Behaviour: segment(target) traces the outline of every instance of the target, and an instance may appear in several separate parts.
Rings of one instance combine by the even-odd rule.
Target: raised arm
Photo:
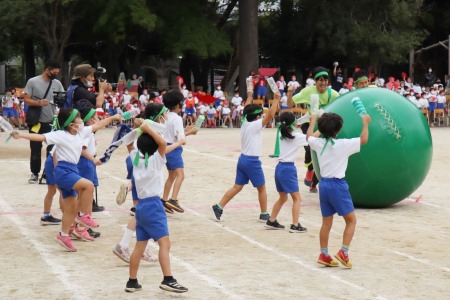
[[[13,131],[9,134],[15,139],[23,138],[31,141],[40,142],[46,142],[46,139],[44,135],[42,134],[32,134],[24,132],[18,131]]]
[[[167,144],[165,139],[150,127],[147,123],[143,123],[140,127],[142,131],[150,135],[155,141],[158,145],[158,151],[161,156],[164,157],[165,155]]]
[[[279,107],[279,103],[281,96],[279,92],[279,91],[275,92],[274,93],[274,100],[271,107],[270,108],[267,115],[266,115],[262,121],[262,125],[265,126],[274,118],[276,112]]]
[[[287,105],[288,107],[292,107],[296,105],[295,104],[292,99],[293,93],[295,91],[295,87],[294,85],[290,85],[289,87],[288,85],[287,98]]]
[[[248,91],[247,89],[247,98],[245,102],[245,106],[246,106],[253,103],[253,91]]]
[[[317,117],[319,116],[312,115],[310,118],[310,123],[306,134],[307,138],[307,141],[310,136],[317,137],[321,136],[320,135],[320,131],[318,129],[315,133],[314,130],[317,121]]]
[[[363,127],[360,136],[360,145],[363,145],[367,143],[369,138],[369,134],[368,125],[371,121],[371,117],[367,114],[366,114],[362,117]]]
[[[116,115],[106,118],[92,125],[92,131],[95,132],[105,127],[111,122],[117,120],[117,121],[121,121],[121,115],[117,114]]]

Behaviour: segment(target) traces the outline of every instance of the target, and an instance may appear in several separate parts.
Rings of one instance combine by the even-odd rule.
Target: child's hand
[[[288,89],[287,91],[288,93],[292,93],[296,90],[295,89],[294,85],[290,85],[289,87],[288,85]]]
[[[144,120],[145,119],[139,118],[135,118],[134,121],[134,127],[137,128],[141,126]]]
[[[371,122],[372,121],[370,116],[367,114],[363,115],[362,118],[363,124],[367,124]]]
[[[113,121],[118,121],[120,123],[122,120],[122,116],[119,114],[117,114],[113,116]]]
[[[14,139],[18,139],[21,138],[21,133],[18,131],[12,131],[10,134],[10,136],[14,138]]]
[[[102,163],[99,159],[95,158],[94,159],[94,163],[97,167],[98,166],[102,165]]]

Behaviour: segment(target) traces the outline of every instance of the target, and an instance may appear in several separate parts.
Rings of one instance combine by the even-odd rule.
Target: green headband
[[[86,123],[96,112],[96,110],[92,108],[89,112],[83,119],[83,123]]]
[[[320,71],[322,72],[318,72],[314,77],[314,79],[316,79],[320,77],[321,76],[325,76],[329,77],[329,76],[328,72],[324,71]]]
[[[355,81],[355,84],[364,80],[368,80],[368,77],[367,76],[363,76],[359,78]]]
[[[64,124],[63,125],[63,129],[64,129],[71,123],[72,123],[78,114],[79,113],[77,109],[73,109],[72,113],[71,114]]]
[[[247,114],[259,114],[263,112],[263,109],[256,109],[255,111],[251,112],[249,112],[243,116],[242,120],[242,124],[245,123],[246,119],[247,120],[246,116],[247,118]]]
[[[164,113],[167,109],[164,105],[163,107],[158,114],[152,117],[150,117],[150,120],[154,121]]]
[[[134,166],[138,166],[140,157],[140,152],[139,149],[136,153],[133,164]],[[144,157],[145,161],[145,168],[149,167],[148,166],[148,159],[149,157],[148,152],[146,152]]]

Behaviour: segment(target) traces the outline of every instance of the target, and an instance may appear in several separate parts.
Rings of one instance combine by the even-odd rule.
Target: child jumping
[[[145,123],[140,127],[144,133],[137,140],[137,150],[133,150],[130,154],[133,164],[133,177],[137,194],[139,201],[136,207],[136,236],[137,242],[130,259],[129,274],[129,279],[125,288],[125,292],[134,292],[142,289],[142,286],[138,283],[137,274],[141,258],[146,248],[149,238],[157,241],[159,245],[159,260],[164,278],[159,287],[163,290],[180,293],[186,292],[189,290],[182,286],[173,278],[171,273],[169,252],[170,248],[170,244],[167,220],[167,216],[162,202],[160,196],[163,192],[164,180],[163,168],[165,163],[166,140]]]
[[[334,261],[328,253],[328,246],[329,234],[332,227],[333,220],[333,216],[336,212],[344,218],[346,225],[344,230],[342,247],[335,256],[342,264],[348,268],[352,267],[348,254],[349,247],[354,234],[356,223],[356,218],[353,204],[348,185],[345,179],[345,173],[348,163],[348,159],[352,154],[360,152],[360,146],[367,143],[369,136],[368,125],[371,120],[370,116],[366,114],[362,116],[363,127],[360,136],[361,137],[348,139],[335,139],[342,128],[343,124],[342,117],[334,113],[325,113],[318,119],[318,131],[312,133],[316,123],[317,116],[312,115],[310,125],[307,132],[307,140],[312,150],[316,151],[320,168],[321,179],[319,187],[320,203],[322,218],[322,225],[320,231],[320,253],[317,263],[331,267],[335,267],[339,264]],[[322,138],[318,137],[322,134]]]
[[[80,158],[84,141],[92,133],[103,127],[115,117],[108,118],[106,122],[100,122],[91,126],[85,127],[78,111],[72,108],[65,108],[60,110],[57,121],[59,126],[62,130],[58,130],[43,134],[32,134],[14,131],[10,134],[16,139],[23,138],[33,141],[40,142],[45,142],[49,145],[57,145],[56,153],[57,163],[54,169],[54,174],[55,182],[60,190],[63,198],[63,211],[61,232],[57,233],[56,237],[56,241],[65,248],[72,252],[78,251],[72,243],[69,233],[72,224],[74,220],[85,227],[94,228],[99,226],[90,216],[92,208],[92,198],[94,187],[93,182],[81,177],[78,173],[77,164]],[[80,206],[78,210],[77,200],[78,192],[80,196]],[[78,215],[76,211],[81,211]]]
[[[249,85],[247,93],[247,99],[245,103],[244,112],[243,123],[241,127],[241,138],[242,150],[237,165],[236,177],[234,186],[229,189],[223,196],[219,203],[212,206],[215,217],[217,221],[221,221],[221,217],[224,208],[232,198],[238,194],[250,180],[253,185],[258,191],[258,197],[261,212],[259,218],[260,222],[267,222],[269,219],[269,214],[267,211],[267,195],[264,174],[262,168],[262,164],[260,160],[262,145],[262,131],[266,126],[273,119],[278,107],[280,96],[279,92],[274,92],[274,101],[266,116],[262,119],[263,109],[260,105],[253,104],[252,92],[253,88]]]
[[[297,175],[297,170],[294,163],[296,159],[299,147],[308,145],[306,137],[303,133],[295,131],[294,125],[296,121],[295,115],[291,112],[285,112],[280,115],[280,123],[279,127],[280,139],[280,153],[275,171],[275,181],[277,189],[279,193],[279,198],[274,204],[270,218],[266,223],[265,227],[269,229],[283,229],[286,227],[278,223],[276,219],[281,208],[288,199],[288,194],[290,194],[293,200],[292,215],[292,221],[289,232],[294,233],[307,232],[306,228],[301,226],[299,222],[299,216],[301,199]]]

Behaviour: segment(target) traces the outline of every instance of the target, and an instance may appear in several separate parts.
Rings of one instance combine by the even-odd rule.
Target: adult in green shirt
[[[319,95],[319,108],[322,109],[339,96],[338,92],[332,89],[329,85],[329,70],[322,67],[318,67],[313,70],[313,77],[315,81],[315,85],[310,87],[306,87],[297,94],[292,97],[292,92],[288,92],[288,97],[287,106],[292,107],[296,104],[305,104],[309,110],[311,95],[315,94]],[[305,146],[305,157],[304,162],[307,170],[304,182],[306,185],[310,186],[310,192],[314,193],[318,193],[317,185],[319,181],[314,172],[311,156],[311,151],[309,146]],[[309,122],[302,124],[300,128],[305,135],[309,127]]]

